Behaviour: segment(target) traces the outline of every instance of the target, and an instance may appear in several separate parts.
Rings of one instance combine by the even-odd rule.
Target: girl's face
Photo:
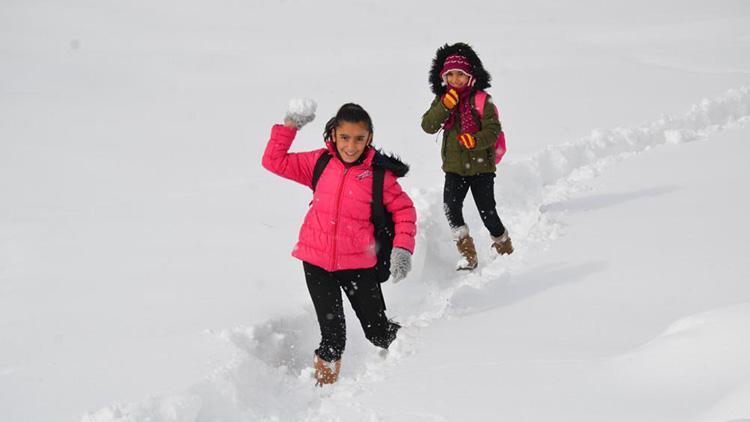
[[[465,73],[459,70],[451,70],[445,74],[446,82],[451,86],[457,88],[461,88],[467,85],[469,81],[470,77]]]
[[[342,160],[347,163],[353,163],[357,161],[371,141],[371,135],[365,122],[349,122],[343,121],[333,130],[333,141]]]

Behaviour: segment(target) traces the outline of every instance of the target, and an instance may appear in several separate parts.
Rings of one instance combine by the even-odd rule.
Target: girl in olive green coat
[[[494,248],[500,255],[513,253],[513,247],[507,230],[497,214],[494,193],[494,181],[496,169],[495,144],[502,130],[496,109],[488,94],[481,113],[474,109],[476,92],[490,87],[490,76],[473,50],[468,44],[458,43],[451,45],[447,44],[437,50],[430,72],[430,82],[436,97],[422,119],[422,128],[428,133],[433,134],[444,129],[441,151],[442,168],[445,173],[444,196],[444,209],[459,251],[462,257],[457,266],[459,270],[473,270],[478,264],[475,245],[463,217],[463,202],[470,189],[481,218],[491,237]]]

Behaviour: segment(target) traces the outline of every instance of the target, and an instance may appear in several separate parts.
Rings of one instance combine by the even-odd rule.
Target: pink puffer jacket
[[[369,147],[365,152],[366,156],[362,163],[347,168],[338,158],[331,159],[318,180],[311,205],[300,230],[299,239],[292,253],[296,258],[330,271],[370,268],[376,264],[374,228],[370,220],[371,216],[373,161],[386,168],[384,187],[384,205],[393,217],[395,228],[394,246],[413,252],[415,243],[416,225],[416,212],[410,197],[402,190],[396,178],[405,174],[409,167],[394,158],[382,155]],[[326,149],[297,153],[288,153],[297,131],[282,125],[274,125],[262,161],[264,167],[274,173],[312,188],[312,174],[317,159],[328,150],[336,157],[333,144],[328,143]]]

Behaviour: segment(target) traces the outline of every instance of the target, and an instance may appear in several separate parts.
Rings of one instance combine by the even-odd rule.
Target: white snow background
[[[252,1],[70,1],[4,0],[0,3],[0,421],[168,422],[219,421],[750,421],[750,266],[749,262],[750,4],[745,1],[416,1],[412,2],[264,0]],[[289,98],[314,98],[318,117],[299,133],[294,150],[320,148],[323,123],[346,101],[361,103],[373,116],[376,143],[413,166],[403,183],[418,208],[419,228],[413,273],[398,285],[384,284],[390,315],[406,326],[387,355],[367,343],[351,312],[341,382],[325,389],[314,388],[309,364],[319,335],[299,262],[289,255],[311,195],[309,190],[266,172],[259,163],[272,124],[282,121]],[[499,209],[517,247],[514,255],[495,259],[470,197],[464,210],[480,249],[480,268],[470,275],[453,272],[456,256],[442,211],[439,144],[418,125],[431,100],[426,76],[436,47],[459,40],[473,44],[493,78],[491,92],[500,108],[509,148],[495,183]]]

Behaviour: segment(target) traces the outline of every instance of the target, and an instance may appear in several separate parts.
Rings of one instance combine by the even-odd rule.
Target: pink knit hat
[[[469,86],[472,86],[474,82],[471,65],[466,57],[459,55],[451,55],[446,58],[444,62],[443,67],[440,73],[443,80],[447,84],[446,76],[445,75],[449,72],[455,70],[461,71],[469,76]]]

